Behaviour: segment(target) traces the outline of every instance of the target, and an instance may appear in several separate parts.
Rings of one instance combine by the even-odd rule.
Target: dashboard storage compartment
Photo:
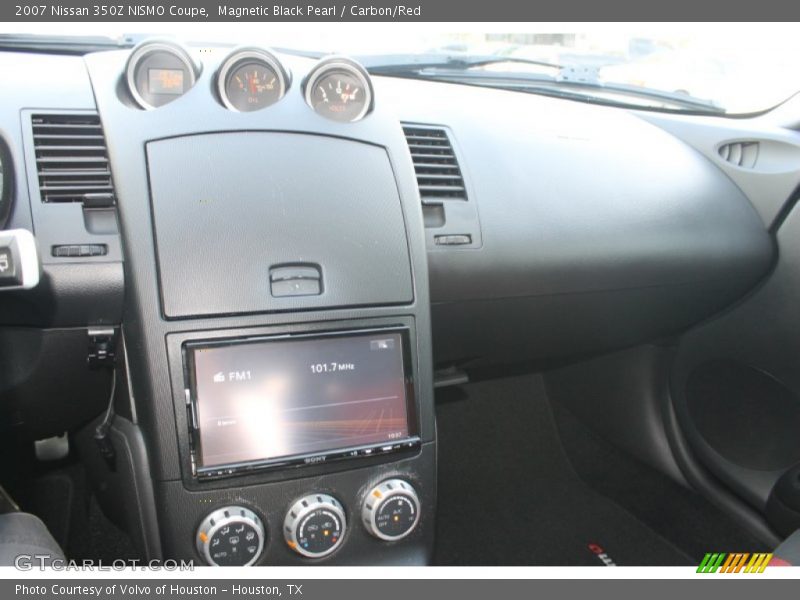
[[[163,315],[174,318],[290,310],[411,303],[413,299],[411,269],[404,218],[392,168],[385,150],[377,146],[325,136],[268,132],[244,132],[195,135],[148,142],[147,155]],[[318,294],[275,294],[270,272],[275,266],[308,264],[319,265],[321,280]]]

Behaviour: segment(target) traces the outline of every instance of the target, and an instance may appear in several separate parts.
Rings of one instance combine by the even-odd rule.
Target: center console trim
[[[429,412],[433,399],[426,397],[419,379],[419,364],[415,318],[408,315],[404,316],[323,322],[285,324],[255,328],[169,333],[166,338],[173,390],[173,396],[183,483],[185,489],[198,490],[228,488],[308,477],[383,464],[419,455],[423,444],[433,439],[434,433],[429,425],[432,416]],[[190,400],[186,393],[189,383],[184,361],[184,349],[187,344],[225,343],[237,339],[261,339],[292,336],[315,336],[405,329],[408,333],[408,343],[404,345],[408,355],[405,359],[410,377],[408,384],[413,390],[413,401],[408,409],[412,436],[393,443],[388,450],[380,450],[390,444],[363,447],[343,449],[341,451],[359,452],[356,456],[342,457],[322,453],[317,460],[280,461],[263,468],[237,468],[228,473],[229,467],[215,468],[205,476],[199,478],[192,456]]]
[[[300,93],[290,93],[269,109],[241,115],[225,108],[217,99],[212,80],[227,52],[205,54],[196,86],[179,100],[154,111],[141,111],[119,88],[129,50],[92,53],[82,59],[90,78],[81,108],[97,110],[103,124],[116,191],[120,234],[123,243],[126,299],[121,320],[127,348],[131,387],[136,405],[136,426],[146,451],[132,457],[133,469],[153,484],[152,492],[145,490],[143,504],[152,504],[153,528],[146,533],[148,552],[153,558],[198,559],[195,535],[198,525],[215,507],[248,506],[262,519],[274,542],[267,543],[258,564],[295,565],[311,563],[278,540],[288,502],[310,492],[331,494],[343,503],[353,525],[342,547],[318,563],[344,565],[423,565],[432,560],[435,525],[436,489],[436,448],[429,282],[422,213],[413,164],[397,114],[389,103],[378,102],[368,117],[348,125],[323,119],[309,110]],[[306,295],[273,311],[263,302],[246,313],[226,309],[214,315],[203,314],[189,319],[170,319],[162,309],[147,148],[155,140],[203,134],[266,131],[317,136],[315,140],[341,138],[382,148],[389,162],[385,185],[391,176],[400,202],[400,220],[374,243],[406,248],[410,263],[411,293],[387,291],[384,274],[396,275],[396,267],[386,263],[380,276],[367,278],[353,299],[317,307]],[[297,469],[268,470],[199,482],[192,477],[181,347],[185,341],[297,332],[346,330],[379,326],[408,326],[411,332],[411,349],[420,442],[419,450],[310,465]],[[378,541],[356,522],[355,512],[367,490],[388,478],[400,478],[415,486],[424,510],[418,528],[400,543]],[[288,55],[280,57],[301,81],[316,61]],[[258,279],[264,284],[264,299],[269,293],[268,268],[274,263],[286,260],[266,256]],[[119,509],[142,513],[138,496],[124,494]],[[333,156],[340,162],[357,161],[359,156],[349,151]],[[296,251],[290,260],[312,260]],[[209,284],[214,280],[205,272],[200,279]],[[188,288],[183,293],[205,294]],[[296,236],[308,230],[298,226]],[[200,123],[196,114],[206,115]]]

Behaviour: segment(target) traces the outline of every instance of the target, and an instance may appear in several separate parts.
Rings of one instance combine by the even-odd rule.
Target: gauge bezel
[[[217,92],[221,101],[226,108],[235,112],[257,112],[274,105],[286,96],[290,83],[290,74],[274,54],[265,49],[248,47],[236,50],[228,56],[222,64],[217,75]],[[271,104],[260,107],[252,111],[242,111],[235,107],[228,96],[226,90],[228,76],[236,65],[248,59],[261,62],[276,73],[280,81],[280,96]]]
[[[307,76],[304,87],[304,96],[306,103],[314,113],[321,116],[327,120],[344,124],[355,123],[366,117],[373,110],[374,94],[371,78],[366,70],[362,65],[350,58],[341,56],[331,56],[321,60]],[[331,72],[342,69],[360,80],[364,88],[367,98],[362,109],[353,119],[346,121],[338,121],[319,112],[314,108],[311,96],[315,86],[320,79]]]
[[[151,104],[143,97],[136,84],[136,71],[143,59],[155,52],[163,52],[171,54],[181,62],[186,68],[190,77],[189,85],[184,93],[174,99],[176,100],[190,91],[197,81],[199,73],[199,68],[186,49],[174,42],[162,40],[146,40],[133,50],[127,62],[126,69],[126,79],[128,90],[134,100],[143,110],[154,110],[161,107]]]
[[[10,151],[7,146],[4,140],[0,136],[0,231],[5,227],[9,219],[14,198],[15,192],[14,186],[15,182],[14,177],[14,167]]]

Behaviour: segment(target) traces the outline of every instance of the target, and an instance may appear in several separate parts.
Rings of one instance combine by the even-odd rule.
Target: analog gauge
[[[221,100],[228,109],[243,112],[254,111],[272,105],[283,97],[288,86],[288,76],[278,60],[268,51],[257,49],[247,49],[235,52],[223,63],[218,76],[218,90]]]
[[[354,122],[364,117],[371,110],[373,94],[369,76],[363,67],[350,59],[334,57],[322,61],[311,73],[306,83],[305,94],[307,103],[320,115],[339,122]]]
[[[194,84],[198,76],[197,68],[187,51],[175,43],[163,41],[145,41],[133,50],[127,64],[126,74],[129,90],[134,99],[142,108],[150,110],[169,103],[186,93]]]

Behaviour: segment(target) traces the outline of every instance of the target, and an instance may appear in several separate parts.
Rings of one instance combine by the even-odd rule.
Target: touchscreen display
[[[211,467],[327,452],[333,450],[404,440],[411,434],[404,360],[404,334],[398,330],[333,336],[289,338],[189,347],[196,426],[198,430],[200,467]]]

